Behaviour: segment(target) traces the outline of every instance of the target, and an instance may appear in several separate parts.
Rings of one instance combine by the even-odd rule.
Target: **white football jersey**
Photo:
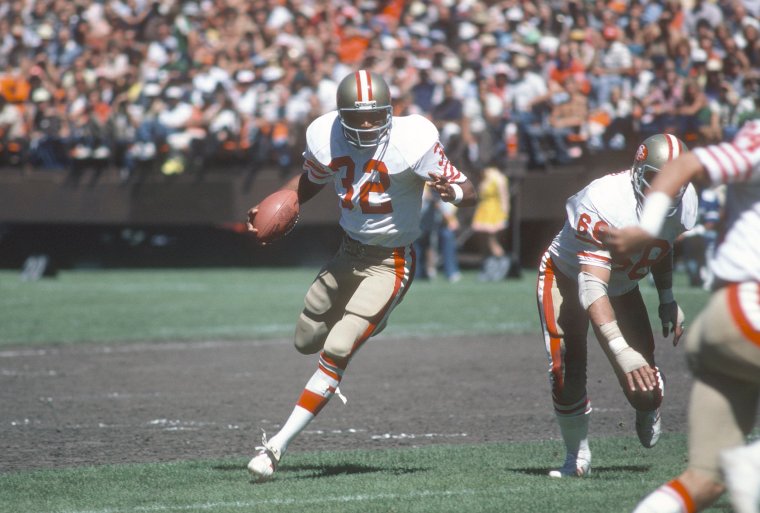
[[[304,169],[313,183],[324,184],[333,181],[339,200],[341,226],[351,238],[366,244],[390,247],[401,247],[412,243],[420,234],[420,215],[423,189],[430,172],[440,173],[454,183],[462,183],[468,179],[449,162],[439,141],[438,129],[427,119],[418,115],[394,117],[389,133],[376,148],[358,148],[350,144],[344,137],[337,110],[318,117],[306,130],[306,149],[304,153]]]
[[[694,226],[697,218],[698,200],[693,186],[688,186],[677,211],[665,220],[660,238],[653,241],[641,251],[627,257],[617,255],[613,258],[601,239],[600,230],[608,226],[621,227],[638,223],[637,203],[631,179],[631,170],[609,174],[593,181],[586,187],[566,201],[567,217],[563,228],[553,240],[549,248],[553,261],[561,272],[570,277],[578,276],[582,264],[597,266],[612,270],[607,295],[616,296],[624,294],[635,288],[638,281],[648,274],[651,266],[671,250],[674,241],[680,234]]]
[[[760,120],[755,120],[747,123],[736,136],[733,141],[695,149],[694,153],[705,168],[713,184],[727,184],[725,207],[725,225],[712,264],[713,273],[722,280],[733,282],[760,281]]]

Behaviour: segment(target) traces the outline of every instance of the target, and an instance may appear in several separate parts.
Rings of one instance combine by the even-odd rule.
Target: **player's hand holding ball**
[[[275,241],[287,235],[295,226],[299,218],[300,208],[297,192],[289,189],[281,189],[264,198],[260,203],[248,211],[247,229],[254,234],[257,240],[262,246]]]

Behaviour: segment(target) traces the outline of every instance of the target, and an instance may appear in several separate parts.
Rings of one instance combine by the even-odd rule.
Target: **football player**
[[[551,243],[540,263],[537,288],[539,315],[548,359],[551,390],[555,413],[566,448],[566,458],[560,469],[550,471],[550,477],[585,476],[591,472],[591,452],[588,441],[589,418],[592,410],[586,388],[587,336],[589,323],[612,366],[627,399],[635,409],[636,432],[642,445],[648,449],[657,443],[661,430],[660,408],[664,390],[663,375],[655,365],[653,336],[646,308],[637,283],[651,272],[659,295],[659,311],[664,337],[673,332],[673,345],[677,344],[683,330],[683,313],[675,301],[672,290],[673,242],[680,234],[694,226],[697,214],[697,195],[692,185],[683,186],[667,216],[661,236],[634,254],[623,257],[610,251],[602,240],[602,234],[610,227],[621,227],[637,222],[645,192],[662,166],[688,150],[682,141],[670,134],[657,134],[646,139],[639,147],[631,168],[596,179],[566,202],[567,217],[564,226]]]
[[[686,350],[694,378],[689,407],[689,447],[687,468],[680,476],[665,484],[642,500],[634,513],[690,513],[705,509],[722,494],[726,485],[735,511],[739,513],[758,513],[760,509],[760,441],[745,447],[745,438],[755,423],[760,393],[760,119],[744,125],[732,141],[700,148],[667,164],[652,183],[640,220],[633,226],[608,232],[607,244],[622,252],[636,252],[662,235],[665,216],[678,193],[687,182],[697,181],[707,184],[727,184],[724,229],[711,264],[715,279],[712,297],[695,321],[686,339]]]
[[[332,183],[339,200],[340,224],[345,233],[341,246],[335,255],[320,271],[305,296],[304,308],[297,321],[294,342],[296,349],[303,354],[319,354],[317,370],[308,381],[290,416],[278,433],[268,440],[264,438],[247,467],[256,481],[270,478],[292,440],[310,423],[336,392],[349,362],[366,341],[383,329],[392,310],[401,302],[413,279],[416,259],[412,244],[420,234],[420,214],[423,189],[427,181],[443,201],[471,207],[478,197],[473,185],[447,158],[434,125],[421,115],[393,117],[389,87],[382,77],[372,71],[360,70],[345,77],[337,88],[337,109],[314,120],[307,128],[303,172],[289,181],[283,188],[297,191],[300,204],[308,201],[328,183]],[[257,206],[248,211],[248,231],[256,232],[253,226]]]

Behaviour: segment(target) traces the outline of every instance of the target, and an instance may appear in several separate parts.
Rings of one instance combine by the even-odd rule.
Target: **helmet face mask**
[[[656,134],[642,142],[637,151],[631,170],[631,178],[637,202],[637,210],[641,211],[646,192],[650,187],[660,169],[668,162],[689,151],[685,143],[675,136],[668,134]],[[687,187],[683,186],[674,199],[673,206],[668,210],[667,215],[672,217],[678,210],[681,199]]]
[[[368,148],[377,146],[390,130],[392,118],[392,109],[389,88],[386,82],[378,75],[372,72],[364,70],[360,70],[345,77],[338,86],[337,95],[338,112],[344,135],[349,143],[359,148]]]

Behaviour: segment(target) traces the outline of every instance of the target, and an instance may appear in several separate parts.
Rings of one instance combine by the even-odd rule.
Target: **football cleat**
[[[591,473],[590,461],[572,455],[568,455],[563,466],[559,469],[550,471],[548,475],[553,478],[574,477],[588,477]]]
[[[658,441],[661,434],[661,420],[660,409],[650,411],[646,411],[636,410],[636,420],[635,424],[638,437],[643,447],[648,448],[652,448]]]
[[[721,465],[730,501],[736,513],[760,513],[760,453],[760,446],[755,442],[754,446],[742,446],[722,451],[720,458]]]
[[[262,446],[255,447],[256,455],[250,461],[247,466],[248,469],[253,478],[253,482],[262,482],[271,479],[281,458],[281,454],[279,450],[271,446],[267,441],[266,434],[262,434]]]

